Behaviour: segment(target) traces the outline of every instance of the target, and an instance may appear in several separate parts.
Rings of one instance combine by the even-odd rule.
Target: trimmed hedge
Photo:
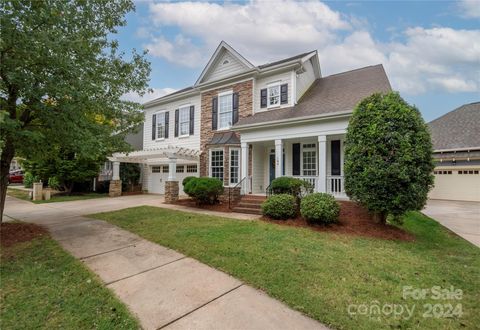
[[[304,192],[309,193],[313,192],[313,187],[309,183],[304,180],[297,178],[284,176],[274,179],[271,184],[272,194],[289,194],[294,196],[298,198],[301,198]]]
[[[262,204],[262,214],[271,218],[276,219],[287,219],[296,217],[297,213],[297,208],[296,201],[295,197],[289,194],[278,194],[270,197],[264,202]]]
[[[182,181],[182,184],[184,188],[188,182],[192,179],[193,179],[197,178],[193,176],[189,176],[185,177]]]
[[[187,181],[184,187],[184,192],[193,199],[199,204],[214,204],[218,202],[219,196],[223,193],[224,189],[222,181],[216,178],[202,177],[199,178],[195,177],[190,177]]]
[[[337,222],[340,212],[340,206],[333,196],[325,193],[314,193],[304,197],[301,201],[300,206],[300,211],[302,216],[310,223],[317,223],[328,224]]]

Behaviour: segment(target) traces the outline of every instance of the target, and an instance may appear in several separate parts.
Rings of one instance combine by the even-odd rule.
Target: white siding
[[[298,75],[296,75],[296,98],[297,102],[301,97],[308,89],[315,80],[315,74],[313,66],[311,60],[308,60],[308,61],[304,63],[304,69],[306,70],[305,72]]]
[[[146,149],[157,147],[165,147],[169,146],[182,147],[199,150],[200,148],[200,127],[201,105],[201,98],[199,93],[198,95],[175,101],[161,105],[154,106],[145,110],[144,133],[144,141],[143,145],[145,150]],[[184,105],[195,105],[194,132],[193,136],[183,137],[174,137],[175,121],[175,110]],[[152,140],[152,118],[153,114],[159,111],[165,111],[163,110],[169,111],[169,138],[162,140]]]
[[[252,193],[260,193],[265,192],[264,177],[265,163],[264,159],[265,147],[258,145],[253,145],[252,158]]]
[[[208,74],[203,78],[202,82],[219,80],[220,79],[239,74],[243,72],[247,69],[244,64],[240,62],[240,61],[229,52],[224,50],[223,53],[213,65]],[[229,63],[223,63],[227,61]]]
[[[256,79],[254,86],[254,112],[264,111],[269,110],[273,111],[280,108],[289,107],[293,105],[292,91],[294,87],[292,79],[292,71],[291,70],[272,75],[261,77]],[[288,103],[279,106],[274,108],[260,108],[260,90],[268,87],[266,85],[277,82],[280,84],[288,83]]]

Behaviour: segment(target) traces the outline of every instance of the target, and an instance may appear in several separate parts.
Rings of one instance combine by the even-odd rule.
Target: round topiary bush
[[[188,182],[192,179],[193,179],[197,178],[193,176],[189,176],[185,177],[182,181],[182,184],[184,188]]]
[[[334,197],[328,194],[324,193],[314,193],[304,197],[301,201],[300,208],[301,215],[310,223],[317,223],[328,224],[337,222],[339,217],[340,209],[339,203],[335,201]]]
[[[198,177],[193,177],[188,180],[184,188],[184,192],[192,198],[199,204],[213,204],[217,202],[219,197],[224,191],[223,182],[216,178],[203,177],[197,178]]]
[[[295,197],[289,194],[278,194],[270,197],[264,202],[262,204],[262,214],[271,218],[276,219],[283,219],[294,218],[297,214],[297,210]]]

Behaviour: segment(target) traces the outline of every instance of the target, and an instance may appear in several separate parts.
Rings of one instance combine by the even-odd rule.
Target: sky
[[[120,28],[115,38],[120,42],[121,49],[128,53],[133,49],[148,51],[147,59],[151,62],[150,88],[154,91],[141,98],[134,94],[125,95],[127,99],[143,102],[159,97],[176,90],[193,85],[219,43],[224,40],[256,66],[312,50],[318,50],[322,75],[325,76],[370,65],[383,64],[393,88],[406,100],[419,108],[424,118],[428,122],[464,104],[480,100],[480,0],[444,1],[312,1],[305,2],[285,1],[217,1],[213,2],[193,1],[153,1],[136,1],[136,11],[127,15],[127,26]]]

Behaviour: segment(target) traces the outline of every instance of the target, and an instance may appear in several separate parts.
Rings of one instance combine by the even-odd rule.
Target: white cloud
[[[164,58],[170,62],[193,68],[203,65],[203,53],[198,48],[194,46],[190,39],[186,38],[181,35],[177,35],[172,43],[162,36],[153,38],[151,42],[145,46],[151,55],[158,57]]]
[[[152,100],[166,95],[175,92],[176,90],[172,88],[152,88],[152,91],[142,96],[144,97],[141,96],[136,93],[130,92],[122,96],[122,99],[135,102],[141,103],[141,104]]]
[[[476,0],[463,0],[457,3],[460,10],[462,16],[466,18],[480,18],[480,1]]]

